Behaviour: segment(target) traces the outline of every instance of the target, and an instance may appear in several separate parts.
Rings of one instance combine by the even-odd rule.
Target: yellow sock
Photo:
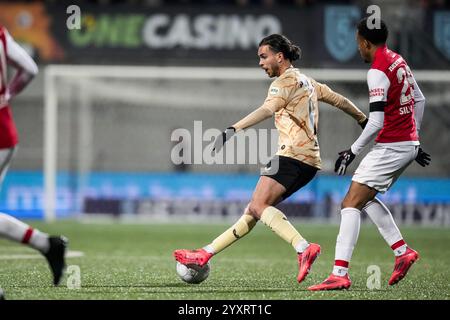
[[[304,247],[307,246],[307,242],[293,226],[287,219],[287,218],[281,211],[274,207],[270,206],[263,211],[260,220],[279,236],[287,242],[291,244],[297,252],[302,252]]]
[[[257,221],[250,215],[244,214],[233,226],[228,229],[214,240],[209,246],[209,247],[213,249],[215,255],[216,254],[223,250],[230,245],[247,234],[255,226]]]

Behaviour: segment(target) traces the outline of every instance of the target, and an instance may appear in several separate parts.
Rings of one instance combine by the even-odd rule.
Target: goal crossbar
[[[44,217],[46,221],[52,221],[56,219],[56,192],[57,164],[57,150],[58,96],[57,88],[58,78],[79,79],[100,78],[145,79],[207,80],[259,81],[271,81],[258,67],[203,67],[169,66],[165,67],[159,66],[133,66],[79,65],[48,65],[44,72],[44,163]],[[301,68],[303,73],[319,81],[330,82],[339,82],[360,83],[366,81],[367,69],[335,69]],[[450,71],[418,70],[413,73],[418,82],[433,82],[450,83]]]

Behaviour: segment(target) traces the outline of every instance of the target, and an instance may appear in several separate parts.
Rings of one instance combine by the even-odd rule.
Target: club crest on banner
[[[437,48],[444,54],[446,58],[450,60],[450,11],[446,11],[444,12],[435,12],[434,19],[434,43]]]
[[[360,18],[361,14],[359,8],[354,6],[329,6],[325,8],[325,44],[328,51],[335,59],[341,62],[345,62],[353,58],[357,51],[357,46],[355,36],[356,24]]]

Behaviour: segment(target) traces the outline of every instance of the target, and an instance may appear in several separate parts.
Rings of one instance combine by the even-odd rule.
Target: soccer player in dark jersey
[[[425,98],[417,84],[409,67],[404,59],[386,46],[388,31],[386,24],[380,20],[380,28],[369,28],[366,17],[357,25],[357,40],[359,51],[365,62],[371,63],[367,78],[369,92],[370,112],[369,121],[360,136],[349,149],[341,152],[335,166],[335,171],[339,174],[345,174],[346,169],[367,144],[375,137],[375,145],[362,161],[353,176],[351,185],[342,203],[340,228],[336,243],[335,262],[332,274],[322,283],[308,288],[314,290],[348,289],[352,284],[348,274],[349,262],[358,237],[360,227],[361,211],[365,211],[377,227],[383,237],[392,249],[396,257],[394,271],[389,281],[389,285],[394,285],[404,277],[413,263],[419,258],[419,254],[406,244],[387,207],[375,196],[388,190],[410,164],[415,160],[424,167],[429,164],[430,156],[421,150],[419,140],[419,132],[425,104]]]

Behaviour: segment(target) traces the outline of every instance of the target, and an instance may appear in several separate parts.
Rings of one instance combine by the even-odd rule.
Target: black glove
[[[430,155],[422,150],[423,149],[419,147],[418,153],[415,159],[416,162],[423,167],[430,165],[431,159]]]
[[[221,149],[227,140],[228,140],[234,135],[236,131],[234,127],[230,127],[228,128],[218,136],[216,138],[214,144],[213,152],[218,153]]]
[[[334,171],[339,175],[344,175],[348,166],[350,165],[353,160],[354,160],[355,156],[350,149],[347,150],[339,152],[339,157],[336,162],[335,165],[335,169]]]
[[[368,122],[368,118],[367,118],[362,122],[358,124],[362,127],[363,131],[366,126]]]

